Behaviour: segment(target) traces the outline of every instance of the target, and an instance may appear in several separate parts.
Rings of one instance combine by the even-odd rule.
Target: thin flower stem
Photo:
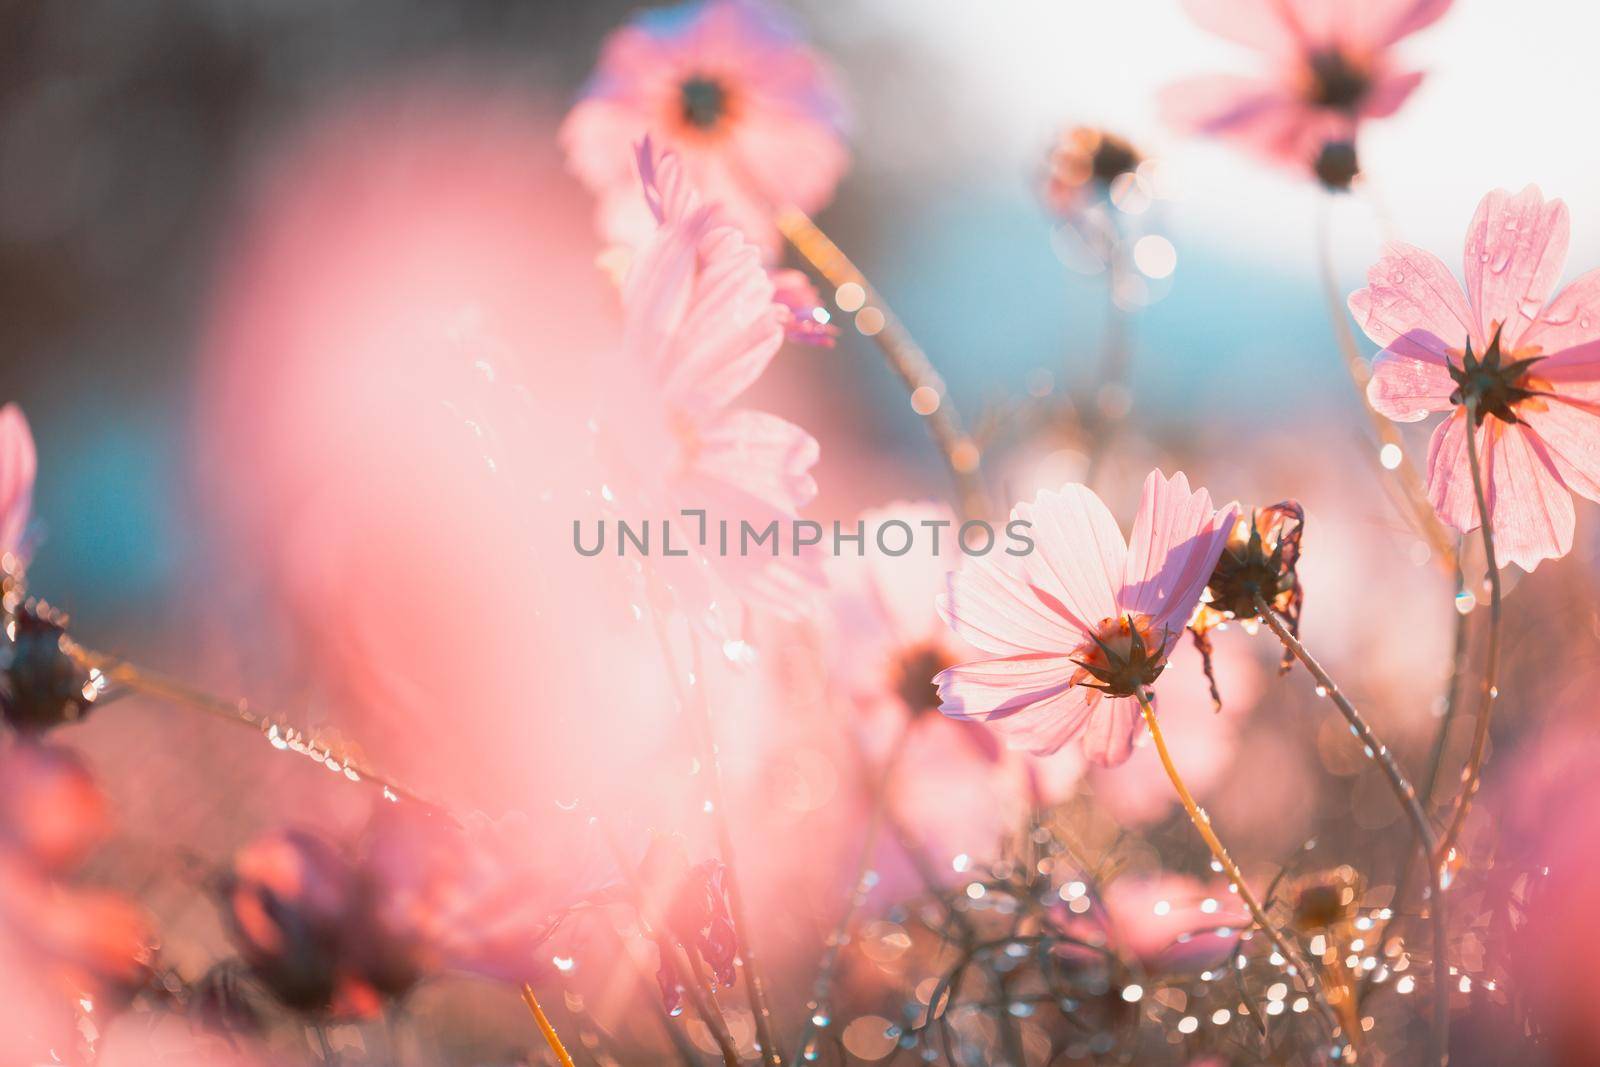
[[[1431,812],[1448,740],[1460,711],[1462,685],[1467,665],[1470,631],[1468,614],[1456,612],[1450,677],[1446,689],[1444,711],[1430,748],[1428,767],[1420,792],[1419,800],[1425,812]],[[1391,901],[1391,911],[1398,920],[1403,910],[1415,865],[1409,852],[1400,867]],[[1388,929],[1395,920],[1379,925],[1379,936],[1373,937],[1373,943],[1384,943]],[[1459,596],[1463,580],[1458,567],[1455,582]],[[1422,857],[1425,867],[1433,864],[1433,851]],[[1372,982],[1370,974],[1364,980],[1364,987]]]
[[[1130,359],[1127,324],[1128,315],[1118,304],[1118,292],[1129,266],[1120,228],[1113,220],[1108,220],[1102,235],[1106,243],[1105,256],[1107,267],[1107,319],[1104,352],[1097,380],[1088,399],[1088,409],[1093,414],[1086,427],[1090,435],[1087,445],[1088,460],[1084,477],[1084,484],[1094,487],[1112,448],[1122,418],[1120,410],[1108,405],[1108,391],[1114,388],[1127,389]]]
[[[829,1011],[828,1001],[839,958],[849,939],[850,927],[857,912],[871,889],[868,874],[887,811],[894,773],[900,762],[916,720],[916,713],[910,713],[906,718],[876,778],[871,799],[872,804],[846,906],[826,944],[813,989],[813,1006],[806,1014],[794,1059],[797,1063],[804,1059],[817,1028],[816,1013]]]
[[[1477,402],[1469,396],[1465,401],[1466,447],[1479,517],[1491,595],[1486,661],[1482,683],[1482,698],[1469,759],[1463,774],[1463,786],[1434,858],[1435,866],[1448,865],[1454,859],[1454,847],[1481,781],[1481,769],[1486,756],[1493,706],[1498,695],[1497,684],[1502,606],[1502,590],[1494,542],[1493,522],[1484,487],[1477,441]]]
[[[347,780],[365,783],[380,788],[388,800],[403,799],[429,807],[442,808],[361,759],[314,742],[307,733],[291,725],[283,718],[254,710],[246,700],[220,697],[117,658],[70,644],[67,652],[84,667],[99,672],[106,682],[163,701],[189,708],[253,730],[268,739],[274,746],[297,752],[342,773]]]
[[[524,983],[522,987],[522,996],[542,1035],[561,1067],[575,1067],[574,1061],[564,1046],[554,1027],[545,1014],[530,984]]]
[[[1325,202],[1319,214],[1318,237],[1321,282],[1328,313],[1347,371],[1356,390],[1358,400],[1383,448],[1392,448],[1399,459],[1390,472],[1396,489],[1410,512],[1411,524],[1432,550],[1433,558],[1447,571],[1453,570],[1457,564],[1455,546],[1428,499],[1423,481],[1414,464],[1397,427],[1371,407],[1366,398],[1366,387],[1372,373],[1362,357],[1348,318],[1348,312],[1342,302],[1333,258],[1329,204]]]
[[[1331,1031],[1338,1034],[1340,1027],[1337,1017],[1326,1000],[1321,984],[1298,950],[1271,922],[1250,888],[1241,871],[1211,826],[1210,817],[1196,802],[1183,780],[1171,757],[1155,711],[1147,694],[1141,688],[1135,694],[1159,758],[1187,815],[1250,913],[1254,922],[1263,932],[1287,964],[1292,974],[1298,974],[1308,990]]]
[[[782,1053],[774,1039],[771,1013],[752,940],[750,924],[737,871],[736,850],[727,814],[720,764],[711,718],[701,688],[696,684],[692,693],[685,692],[671,644],[659,612],[653,613],[656,632],[667,669],[688,715],[701,761],[707,770],[712,820],[725,873],[729,905],[738,936],[743,973],[763,1062],[773,1067],[785,1067]],[[692,668],[697,684],[700,673],[699,641],[691,624],[689,632]]]
[[[1255,595],[1255,607],[1261,618],[1289,651],[1293,653],[1339,710],[1365,747],[1366,752],[1380,767],[1411,824],[1418,847],[1428,866],[1431,890],[1431,913],[1434,944],[1433,974],[1434,984],[1434,1059],[1443,1064],[1448,1062],[1449,1001],[1448,997],[1447,930],[1444,893],[1439,868],[1430,858],[1437,852],[1437,842],[1426,813],[1415,791],[1389,749],[1325,670],[1258,591]]]
[[[1461,691],[1468,658],[1471,614],[1457,610],[1455,622],[1450,675],[1446,690],[1444,712],[1431,748],[1428,770],[1421,792],[1421,801],[1426,811],[1432,807],[1448,739],[1461,705]],[[1464,580],[1458,568],[1456,577],[1457,597],[1464,589]]]
[[[926,354],[860,270],[838,246],[803,211],[791,206],[777,211],[775,223],[792,246],[835,289],[853,283],[863,290],[865,303],[855,312],[857,324],[881,349],[889,365],[916,403],[918,390],[930,389],[938,403],[930,411],[923,411],[920,402],[917,410],[923,417],[954,482],[964,516],[977,519],[988,513],[988,502],[979,474],[981,453],[975,441],[965,432],[943,381]]]

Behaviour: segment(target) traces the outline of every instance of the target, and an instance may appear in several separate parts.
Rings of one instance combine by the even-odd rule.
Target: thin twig
[[[1305,667],[1321,689],[1333,702],[1362,743],[1368,756],[1378,764],[1411,824],[1418,847],[1429,869],[1432,900],[1431,913],[1434,941],[1433,977],[1434,981],[1434,1059],[1443,1064],[1448,1062],[1449,1001],[1448,997],[1447,932],[1444,895],[1438,865],[1430,861],[1437,850],[1435,835],[1414,789],[1399,766],[1391,750],[1378,737],[1370,725],[1267,601],[1257,592],[1255,596],[1255,607],[1262,620]]]
[[[1498,695],[1497,684],[1502,604],[1502,591],[1495,548],[1492,518],[1484,487],[1477,441],[1477,400],[1469,396],[1465,401],[1466,445],[1479,518],[1491,592],[1490,614],[1485,667],[1482,682],[1482,698],[1469,759],[1463,774],[1463,786],[1434,858],[1435,865],[1447,865],[1453,858],[1455,842],[1461,830],[1481,781],[1481,770],[1486,754],[1493,706]]]
[[[1383,448],[1393,448],[1399,459],[1391,471],[1401,496],[1410,510],[1411,524],[1429,545],[1437,562],[1448,571],[1457,565],[1455,548],[1449,535],[1429,502],[1423,481],[1412,461],[1401,435],[1394,423],[1381,415],[1368,404],[1365,391],[1371,372],[1362,357],[1348,318],[1348,311],[1341,300],[1332,250],[1330,201],[1324,203],[1318,217],[1318,239],[1321,282],[1328,313],[1347,371],[1358,394],[1358,400]]]
[[[108,683],[157,699],[189,708],[250,729],[260,734],[276,747],[297,752],[342,774],[347,780],[366,783],[381,789],[388,800],[403,799],[443,811],[441,805],[421,795],[359,758],[314,741],[307,732],[291,725],[283,717],[254,710],[246,700],[220,697],[118,658],[70,644],[67,651],[84,667],[99,672]]]
[[[792,247],[835,289],[853,283],[863,290],[865,303],[856,311],[858,328],[870,323],[862,332],[869,334],[884,354],[889,365],[913,399],[920,389],[930,389],[938,402],[929,411],[916,408],[923,417],[957,488],[962,514],[970,519],[986,516],[989,505],[979,475],[981,451],[964,429],[943,381],[931,361],[858,267],[803,211],[791,206],[777,212],[775,222]]]
[[[1239,868],[1211,826],[1210,817],[1195,801],[1170,755],[1157,716],[1148,696],[1140,688],[1135,694],[1159,758],[1188,816],[1259,927],[1285,961],[1291,974],[1298,974],[1308,990],[1331,1031],[1338,1034],[1340,1022],[1326,999],[1321,984],[1296,947],[1272,924],[1254,895]]]
[[[561,1041],[554,1027],[545,1014],[530,984],[524,983],[521,990],[522,996],[542,1035],[561,1067],[575,1067],[574,1062]]]

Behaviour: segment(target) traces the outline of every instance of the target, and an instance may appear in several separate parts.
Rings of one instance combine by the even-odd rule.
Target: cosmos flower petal
[[[1539,368],[1539,376],[1547,376],[1551,366],[1562,352],[1573,347],[1600,339],[1600,268],[1583,274],[1564,289],[1548,304],[1536,320],[1521,334],[1520,343],[1525,346],[1537,346],[1548,359]]]
[[[1481,353],[1488,338],[1477,329],[1476,320],[1459,285],[1444,262],[1426,250],[1398,241],[1386,244],[1381,257],[1367,272],[1368,286],[1353,293],[1347,302],[1352,315],[1370,339],[1401,357],[1444,363],[1452,351],[1461,352],[1469,336]]]
[[[1428,27],[1444,15],[1452,5],[1453,0],[1364,0],[1360,5],[1347,5],[1360,26],[1360,38],[1368,47],[1379,48],[1393,44],[1402,38]]]
[[[1292,18],[1292,6],[1277,0],[1183,0],[1183,8],[1190,18],[1202,29],[1233,42],[1276,56],[1293,54],[1301,39]]]
[[[1018,710],[1015,714],[993,720],[989,725],[1004,737],[1007,747],[1026,751],[1036,756],[1053,756],[1082,732],[1104,702],[1099,691],[1080,686],[1073,686],[1060,693]]]
[[[1572,403],[1558,393],[1547,398],[1544,403],[1523,405],[1520,412],[1529,429],[1544,445],[1555,469],[1566,486],[1590,500],[1600,502],[1600,410],[1587,403]],[[1600,388],[1600,378],[1595,385]]]
[[[1491,337],[1496,323],[1504,325],[1503,348],[1516,350],[1525,331],[1535,320],[1560,277],[1566,261],[1570,224],[1565,204],[1559,198],[1546,202],[1537,186],[1530,185],[1514,196],[1505,190],[1494,190],[1483,198],[1468,229],[1464,257],[1465,289],[1477,316],[1482,338]]]
[[[1455,405],[1451,397],[1456,387],[1445,361],[1428,353],[1418,357],[1402,355],[1391,349],[1380,352],[1374,362],[1366,393],[1369,404],[1377,412],[1395,421],[1410,422],[1419,421],[1434,413],[1448,410]],[[1418,335],[1417,341],[1405,341],[1406,348],[1425,351],[1423,345],[1432,339],[1429,335]]]
[[[810,472],[819,457],[819,445],[809,433],[777,416],[747,409],[724,410],[698,428],[699,449],[694,461],[696,474],[725,483],[782,513],[794,513],[813,500],[818,490]]]
[[[1203,75],[1178,81],[1162,90],[1159,102],[1164,121],[1181,133],[1214,137],[1230,143],[1270,164],[1305,170],[1327,142],[1353,139],[1355,126],[1349,117],[1311,106],[1294,88],[1265,78],[1225,75]]]
[[[975,661],[946,669],[934,677],[942,701],[940,709],[948,717],[976,721],[989,721],[1013,714],[1022,708],[1044,701],[1065,691],[1078,668],[1064,655],[1032,654]]]
[[[775,303],[775,290],[755,248],[734,228],[720,223],[712,206],[693,207],[693,195],[684,188],[676,159],[668,152],[654,163],[641,156],[640,171],[650,202],[660,202],[663,222],[633,263],[623,293],[625,350],[654,371],[668,402],[691,413],[729,404],[759,377],[783,342],[782,309]],[[640,149],[649,153],[648,140]]]
[[[1531,572],[1542,559],[1560,558],[1570,551],[1576,518],[1570,491],[1563,483],[1547,448],[1531,428],[1489,418],[1477,430],[1478,448],[1494,530],[1497,557],[1501,565],[1513,563]],[[1435,431],[1428,460],[1429,497],[1442,519],[1464,534],[1478,528],[1479,519],[1465,439],[1466,416],[1462,408]]]
[[[1124,763],[1132,756],[1141,725],[1141,714],[1137,701],[1131,698],[1107,698],[1101,700],[1088,720],[1082,742],[1083,750],[1090,763],[1103,767],[1115,767]]]
[[[1096,494],[1082,484],[1068,484],[1059,491],[1043,491],[1030,503],[1017,504],[1012,517],[1031,523],[1036,550],[1021,558],[1024,574],[1042,598],[1054,598],[1066,614],[1086,629],[1118,614],[1117,593],[1125,565],[1128,547],[1113,516]]]
[[[1183,628],[1209,579],[1238,515],[1234,504],[1219,512],[1212,507],[1208,490],[1191,491],[1186,477],[1181,471],[1168,480],[1158,471],[1152,471],[1146,480],[1130,538],[1127,561],[1118,600],[1122,611],[1148,615],[1157,631],[1169,625],[1175,632]]]
[[[1425,73],[1418,71],[1385,75],[1378,78],[1361,106],[1361,117],[1371,119],[1391,117],[1402,106],[1424,79]]]
[[[1059,652],[1077,647],[1086,638],[1087,626],[1057,609],[1061,601],[991,560],[975,560],[947,577],[946,592],[937,599],[937,610],[956,635],[979,649],[1003,656],[1042,652]]]
[[[0,554],[21,554],[32,507],[32,498],[37,466],[37,455],[31,431],[21,410],[14,402],[0,409]]]
[[[1543,382],[1555,393],[1569,402],[1593,404],[1600,404],[1600,339],[1556,351],[1536,364],[1532,372],[1535,379]]]

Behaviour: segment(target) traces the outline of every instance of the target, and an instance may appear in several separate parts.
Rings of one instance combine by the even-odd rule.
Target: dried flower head
[[[1344,865],[1303,877],[1294,884],[1287,895],[1293,906],[1291,922],[1298,931],[1310,935],[1334,932],[1355,919],[1364,886],[1361,876],[1351,866]]]
[[[1288,500],[1253,511],[1249,519],[1241,518],[1234,527],[1207,584],[1206,591],[1188,626],[1201,653],[1214,704],[1220,708],[1221,702],[1212,667],[1211,631],[1228,620],[1255,621],[1259,616],[1256,600],[1257,594],[1284,618],[1291,632],[1298,635],[1304,595],[1297,571],[1304,525],[1304,509],[1297,501]],[[1293,663],[1293,655],[1285,649],[1281,669],[1286,672]]]
[[[83,718],[91,708],[100,692],[99,679],[73,655],[73,645],[67,634],[68,617],[42,601],[30,600],[19,606],[6,620],[5,634],[0,635],[0,716],[19,733],[36,736],[56,727]]]
[[[1098,198],[1109,195],[1114,182],[1124,175],[1133,173],[1144,158],[1129,142],[1118,136],[1092,127],[1080,126],[1063,131],[1048,157],[1043,198],[1051,210],[1060,216],[1070,217]]]
[[[1347,139],[1335,139],[1324,143],[1318,151],[1312,167],[1313,173],[1324,187],[1331,191],[1340,192],[1349,190],[1360,173],[1359,160],[1354,142]]]

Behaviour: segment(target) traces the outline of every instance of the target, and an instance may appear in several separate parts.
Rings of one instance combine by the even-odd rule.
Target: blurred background
[[[438,796],[499,813],[618,790],[667,743],[648,638],[619,624],[629,592],[560,567],[569,521],[558,501],[593,490],[592,458],[566,448],[584,413],[565,409],[588,356],[615,341],[616,302],[597,266],[589,196],[566,174],[554,132],[629,3],[88,1],[0,3],[0,400],[21,403],[39,440],[39,544],[30,587],[72,613],[81,639],[204,684],[292,709],[299,721],[353,739]],[[1327,214],[1341,294],[1357,288],[1384,237],[1398,235],[1455,263],[1468,219],[1486,189],[1536,182],[1572,209],[1570,277],[1600,262],[1600,140],[1583,135],[1580,107],[1600,90],[1592,49],[1600,11],[1555,0],[1467,0],[1399,50],[1427,79],[1399,115],[1364,132],[1365,191],[1339,199],[1210,144],[1176,139],[1156,121],[1156,91],[1190,72],[1254,69],[1258,59],[1199,31],[1172,0],[958,3],[794,4],[815,45],[839,66],[853,108],[851,169],[819,222],[845,246],[929,351],[969,424],[1005,427],[1017,411],[1093,382],[1111,318],[1107,289],[1039,199],[1046,154],[1064,126],[1102,125],[1161,162],[1158,196],[1128,212],[1127,225],[1170,242],[1120,299],[1131,357],[1129,436],[1101,480],[1124,517],[1149,466],[1181,467],[1221,499],[1307,503],[1306,636],[1407,757],[1421,763],[1440,712],[1455,619],[1452,585],[1383,496],[1362,412],[1341,366],[1318,282],[1317,222]],[[227,727],[131,700],[66,733],[108,782],[123,828],[90,874],[135,889],[166,923],[177,966],[195,973],[220,951],[216,922],[168,863],[172,847],[204,865],[284,817],[345,829],[361,824],[365,803]],[[1259,860],[1322,834],[1400,827],[1377,780],[1298,675],[1276,682],[1268,640],[1236,653],[1251,729],[1229,727],[1214,802]],[[918,420],[869,342],[847,330],[834,350],[787,347],[754,393],[760,404],[811,429],[823,444],[813,517],[850,519],[865,506],[947,492]],[[764,883],[848,883],[854,767],[833,722],[801,728],[751,714],[728,726],[732,777],[813,837],[813,854],[756,851]],[[1577,549],[1528,578],[1507,661],[1523,656],[1505,729],[1529,731],[1524,714],[1568,706],[1594,664],[1596,625],[1588,594],[1597,518],[1580,504]],[[1082,447],[1048,431],[995,448],[988,471],[1008,501],[1084,473]],[[724,679],[738,700],[773,685],[789,708],[825,703],[809,644],[789,634],[763,646],[777,674]],[[776,909],[768,936],[793,1014],[831,909]],[[505,372],[492,391],[431,362],[441,344]],[[417,418],[409,390],[438,398],[445,412]],[[1130,798],[1129,825],[1170,816]],[[515,998],[501,998],[498,1019],[520,1027]]]

